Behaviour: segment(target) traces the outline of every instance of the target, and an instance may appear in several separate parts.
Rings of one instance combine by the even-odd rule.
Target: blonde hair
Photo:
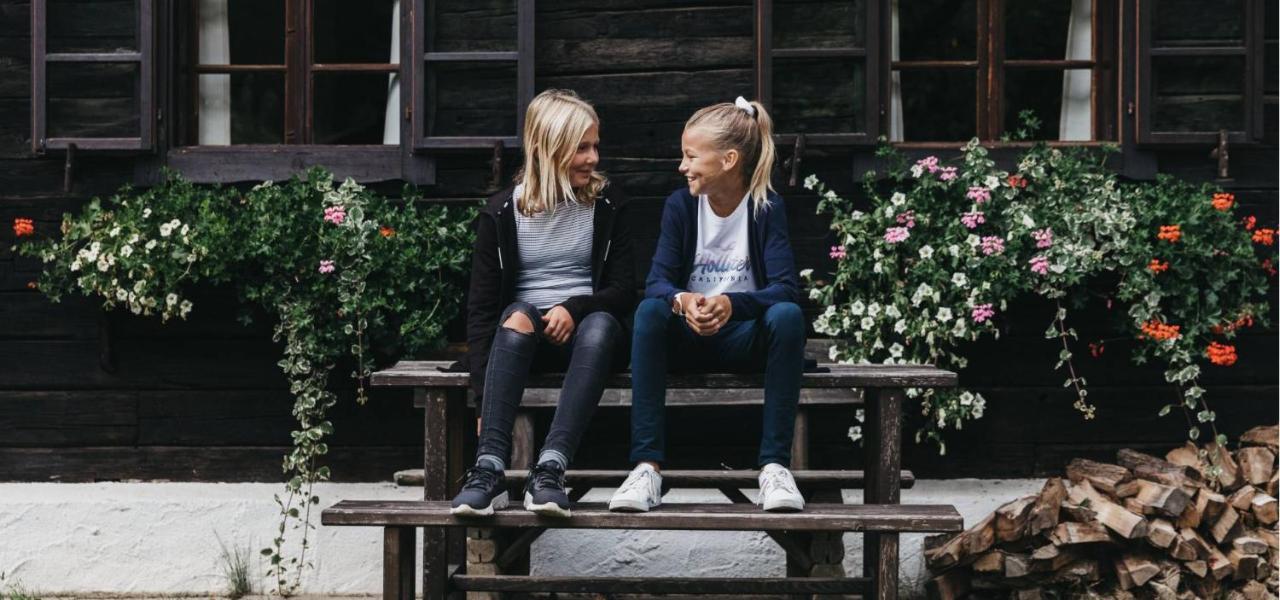
[[[522,195],[517,199],[517,208],[522,214],[529,215],[552,211],[559,200],[572,198],[586,205],[593,203],[608,183],[604,174],[593,170],[589,183],[576,191],[572,186],[568,171],[583,137],[590,127],[600,122],[592,105],[578,97],[574,91],[550,89],[537,95],[527,108],[522,138],[524,158],[523,167],[514,180],[523,185]]]
[[[767,193],[772,190],[771,177],[776,155],[772,134],[773,125],[770,117],[762,104],[752,100],[750,104],[754,111],[754,115],[734,103],[726,102],[705,107],[697,111],[686,123],[685,129],[701,128],[709,134],[712,142],[720,151],[737,150],[741,156],[742,172],[750,194],[753,210],[757,211],[768,206]],[[746,165],[754,165],[751,171],[747,169]]]

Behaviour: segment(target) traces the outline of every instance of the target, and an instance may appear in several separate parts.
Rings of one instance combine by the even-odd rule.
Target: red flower
[[[1237,354],[1234,346],[1223,344],[1216,342],[1211,342],[1206,349],[1206,354],[1211,363],[1221,366],[1232,366],[1237,360]]]
[[[1090,353],[1093,358],[1097,358],[1101,357],[1105,350],[1105,345],[1102,341],[1094,343],[1089,343]]]
[[[1246,231],[1253,231],[1256,226],[1256,217],[1251,215],[1244,218],[1242,221],[1243,226]]]
[[[1272,246],[1275,242],[1275,230],[1270,228],[1262,228],[1254,231],[1252,237],[1252,241],[1267,246]]]
[[[1148,337],[1156,341],[1162,341],[1179,338],[1180,334],[1180,326],[1166,324],[1155,320],[1151,320],[1140,326],[1143,333],[1138,336],[1140,340]]]
[[[1007,177],[1007,182],[1010,187],[1017,188],[1026,188],[1029,182],[1023,177],[1019,175],[1015,174]]]
[[[34,281],[30,281],[26,284],[26,288],[34,290],[38,289],[38,283]]]
[[[1261,264],[1263,270],[1273,277],[1277,275],[1277,270],[1274,266],[1271,259],[1264,259]]]
[[[16,237],[20,237],[29,236],[34,234],[34,229],[33,220],[26,218],[15,218],[13,228]]]
[[[1169,262],[1162,262],[1157,259],[1153,258],[1148,265],[1148,269],[1154,274],[1158,274],[1169,269]]]
[[[1182,233],[1180,229],[1180,225],[1164,225],[1160,226],[1160,230],[1157,236],[1158,239],[1168,241],[1172,243],[1176,243],[1180,240]]]
[[[1215,193],[1212,198],[1211,205],[1218,211],[1229,211],[1234,204],[1234,195],[1229,193]]]
[[[390,226],[384,225],[379,228],[380,235],[385,238],[390,238],[396,236],[396,230]]]

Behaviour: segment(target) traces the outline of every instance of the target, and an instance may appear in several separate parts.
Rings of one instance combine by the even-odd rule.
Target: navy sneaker
[[[530,471],[525,490],[524,499],[524,508],[541,516],[570,517],[570,503],[565,488],[566,483],[564,470],[557,462],[547,461],[534,466]]]
[[[492,515],[494,511],[506,508],[509,503],[508,493],[502,485],[502,473],[479,465],[467,471],[462,489],[452,502],[451,514],[475,517]]]

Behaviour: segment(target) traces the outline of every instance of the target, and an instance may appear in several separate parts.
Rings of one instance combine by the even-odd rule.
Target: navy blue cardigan
[[[768,195],[769,204],[758,211],[749,210],[749,252],[753,276],[757,290],[752,292],[731,292],[727,294],[732,304],[731,320],[747,320],[761,318],[770,306],[783,302],[798,302],[800,293],[789,236],[784,204],[780,196],[771,191]],[[646,284],[645,297],[662,299],[670,304],[677,293],[685,292],[696,252],[698,220],[697,215],[698,200],[685,187],[672,193],[665,201],[659,238]]]

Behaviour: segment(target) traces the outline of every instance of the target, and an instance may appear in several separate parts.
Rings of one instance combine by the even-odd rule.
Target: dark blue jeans
[[[804,358],[805,325],[801,309],[794,303],[775,303],[759,320],[729,321],[713,336],[701,336],[691,330],[683,317],[673,314],[667,301],[649,298],[641,302],[635,315],[632,352],[632,462],[651,461],[661,464],[665,457],[665,413],[666,375],[671,365],[673,371],[728,371],[765,372],[765,394],[762,437],[757,466],[773,463],[789,466]]]
[[[476,456],[488,454],[499,457],[505,462],[510,461],[512,429],[530,371],[565,371],[563,387],[543,449],[556,450],[571,460],[600,400],[606,379],[612,366],[615,346],[622,336],[622,327],[612,315],[604,312],[590,313],[576,324],[569,341],[562,346],[556,346],[542,337],[542,313],[529,303],[513,302],[503,313],[493,342],[485,377],[485,388],[481,411],[481,430]],[[523,333],[501,326],[517,311],[524,313],[534,325],[534,333]]]

